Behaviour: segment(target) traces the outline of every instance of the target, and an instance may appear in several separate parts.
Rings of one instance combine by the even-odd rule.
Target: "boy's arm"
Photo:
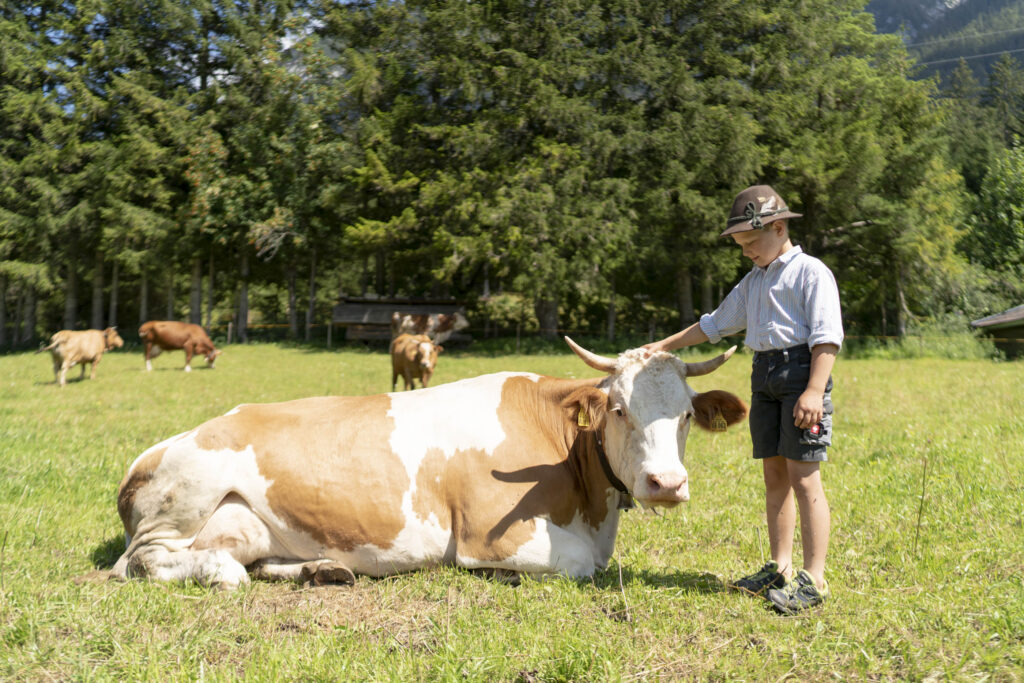
[[[793,410],[794,425],[802,429],[806,429],[822,421],[823,413],[823,400],[827,382],[832,370],[839,348],[836,344],[824,343],[814,346],[811,350],[812,354],[810,375],[806,389],[799,398]]]
[[[709,340],[707,335],[702,331],[699,322],[693,324],[679,332],[659,341],[647,344],[642,347],[652,353],[659,351],[671,351],[676,349],[695,345]]]

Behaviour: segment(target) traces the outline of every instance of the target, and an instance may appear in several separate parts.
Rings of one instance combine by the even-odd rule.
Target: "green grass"
[[[822,473],[834,516],[828,571],[833,597],[825,608],[795,619],[775,616],[760,602],[722,591],[723,581],[761,565],[766,550],[760,469],[750,458],[746,429],[691,435],[687,451],[692,500],[660,516],[635,510],[625,515],[611,568],[589,580],[524,581],[518,588],[445,567],[384,579],[359,578],[355,587],[301,589],[295,585],[258,583],[234,593],[215,593],[194,585],[100,582],[88,573],[109,567],[124,547],[114,499],[123,471],[142,449],[244,402],[273,401],[320,394],[365,394],[390,390],[390,363],[382,352],[322,351],[258,345],[229,347],[213,371],[180,372],[182,353],[162,355],[147,375],[139,351],[108,354],[95,379],[55,387],[48,357],[24,353],[0,359],[0,680],[387,680],[564,681],[708,679],[1022,679],[1024,671],[1024,364],[981,361],[840,359],[834,372],[837,440]],[[454,352],[443,355],[435,384],[498,370],[527,370],[560,376],[591,376],[595,373],[567,352],[522,357]],[[746,397],[750,358],[740,354],[714,374],[692,380],[696,389],[724,388]]]

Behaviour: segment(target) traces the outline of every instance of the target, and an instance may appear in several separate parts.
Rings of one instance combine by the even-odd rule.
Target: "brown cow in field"
[[[160,581],[189,581],[229,589],[256,578],[351,583],[355,574],[381,576],[441,565],[584,578],[609,565],[622,510],[634,499],[642,506],[675,507],[691,498],[683,451],[693,424],[710,430],[718,419],[732,425],[746,417],[746,404],[736,396],[719,389],[698,393],[686,381],[720,367],[733,350],[709,361],[685,363],[671,354],[632,350],[612,359],[598,356],[567,341],[578,356],[601,376],[587,379],[565,379],[520,372],[485,375],[415,391],[368,396],[308,398],[273,404],[246,404],[147,449],[131,464],[118,489],[117,508],[127,536],[127,547],[110,572],[114,579],[137,577]]]
[[[401,334],[420,335],[427,335],[434,343],[441,344],[448,340],[454,333],[468,327],[469,322],[462,313],[457,311],[450,314],[404,314],[397,311],[392,313],[391,332],[393,338]]]
[[[105,351],[123,346],[123,341],[114,327],[108,327],[104,331],[93,329],[81,331],[62,330],[52,334],[49,345],[39,351],[51,351],[56,383],[62,387],[66,385],[66,375],[68,370],[76,364],[82,365],[80,379],[84,378],[86,362],[90,364],[90,379],[95,379],[95,369]]]
[[[211,370],[216,359],[223,351],[217,350],[204,329],[197,324],[174,321],[148,321],[139,328],[139,334],[144,344],[145,352],[146,371],[152,371],[151,360],[161,353],[161,351],[183,349],[186,355],[185,372],[191,371],[190,363],[194,354],[204,355]]]
[[[437,355],[443,351],[443,347],[431,341],[427,335],[417,335],[401,334],[392,341],[390,348],[393,368],[392,391],[396,390],[397,378],[402,375],[405,385],[405,390],[415,389],[414,379],[419,379],[422,387],[426,388],[436,367]]]

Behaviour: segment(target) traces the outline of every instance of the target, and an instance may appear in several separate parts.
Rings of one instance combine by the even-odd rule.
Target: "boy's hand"
[[[649,357],[655,353],[660,351],[664,351],[664,340],[653,342],[644,345],[639,348],[644,349],[644,356]]]
[[[793,410],[794,425],[802,429],[807,429],[822,421],[823,413],[823,394],[810,389],[803,392],[796,403]]]

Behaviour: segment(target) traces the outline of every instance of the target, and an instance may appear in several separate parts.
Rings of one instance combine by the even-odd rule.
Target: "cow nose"
[[[687,477],[685,473],[648,474],[647,481],[651,500],[683,501],[688,500]]]

